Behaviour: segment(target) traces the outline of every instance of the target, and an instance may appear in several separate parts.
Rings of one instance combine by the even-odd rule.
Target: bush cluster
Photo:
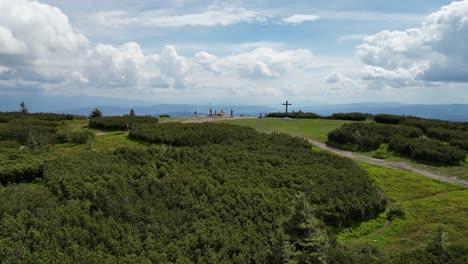
[[[48,145],[56,143],[57,139],[56,135],[57,127],[35,125],[17,124],[11,123],[13,124],[8,123],[8,124],[4,126],[0,126],[0,140],[16,141],[23,145],[37,146],[41,146]]]
[[[158,119],[154,117],[150,116],[140,116],[127,115],[123,116],[115,116],[97,117],[89,120],[89,128],[108,130],[125,130],[128,124],[132,130],[134,128],[139,124],[153,124],[158,123]]]
[[[51,157],[48,153],[27,149],[18,149],[4,148],[0,147],[0,183],[4,185],[8,183],[13,183],[30,182],[37,178],[42,178],[46,161],[51,159]]]
[[[392,124],[396,125],[401,123],[402,121],[406,119],[406,117],[405,116],[386,114],[375,114],[373,118],[375,122],[385,124]]]
[[[177,146],[191,146],[211,144],[218,144],[226,141],[235,140],[245,140],[258,135],[253,128],[238,126],[227,124],[201,123],[192,123],[186,124],[173,122],[175,123],[147,124],[143,124],[138,126],[130,131],[130,138],[144,141],[152,143],[159,143]]]
[[[16,120],[26,118],[32,118],[47,121],[54,121],[73,120],[74,116],[70,114],[66,114],[44,113],[34,113],[12,112],[0,112],[0,123],[4,123],[8,122],[12,120]]]
[[[411,158],[420,161],[430,162],[444,164],[457,164],[461,161],[465,160],[467,152],[463,150],[456,146],[453,146],[429,139],[425,138],[421,138],[413,139],[396,136],[392,138],[389,143],[389,149],[393,150],[400,154]]]
[[[370,118],[372,118],[372,114],[355,112],[351,112],[353,113],[335,113],[330,116],[324,117],[327,119],[343,120],[358,121],[364,121]]]
[[[95,133],[92,131],[88,130],[84,130],[82,131],[74,131],[69,133],[68,138],[69,142],[76,144],[84,144],[88,142],[93,140],[95,136]]]
[[[372,150],[376,150],[381,144],[388,143],[390,147],[389,149],[400,155],[408,157],[426,163],[449,164],[457,164],[461,161],[465,160],[468,149],[468,136],[467,123],[425,119],[408,116],[401,116],[385,114],[374,115],[374,120],[378,123],[360,123],[346,124],[328,134],[328,143],[335,146],[350,149],[356,149],[365,151]],[[424,136],[428,138],[420,138]]]
[[[422,136],[423,134],[421,130],[417,128],[405,126],[396,126],[371,123],[352,123],[350,124],[345,124],[341,127],[332,131],[328,135],[328,139],[332,144],[347,145],[350,147],[356,147],[360,150],[365,151],[378,149],[381,144],[388,143],[391,138],[396,135],[399,135],[410,138],[414,138]]]
[[[291,118],[306,119],[315,119],[322,118],[321,116],[315,113],[309,112],[304,112],[300,111],[296,112],[295,111],[288,113],[287,117]],[[284,112],[272,112],[274,113],[269,113],[268,112],[267,117],[276,118],[282,118],[286,117],[286,113]]]

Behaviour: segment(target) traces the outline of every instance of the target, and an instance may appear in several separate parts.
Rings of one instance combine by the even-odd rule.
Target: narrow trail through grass
[[[407,163],[396,161],[382,160],[355,153],[334,148],[329,146],[322,142],[313,139],[307,138],[307,140],[322,150],[326,150],[341,156],[346,157],[375,165],[393,169],[398,169],[408,171],[439,181],[459,184],[465,187],[468,187],[468,180],[462,179],[454,176],[450,176],[436,173],[429,171],[417,168]]]

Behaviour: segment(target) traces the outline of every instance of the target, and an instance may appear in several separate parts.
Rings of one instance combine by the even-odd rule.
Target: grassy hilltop
[[[132,118],[130,133],[122,130],[129,117],[100,118],[90,123],[99,129],[90,129],[88,120],[43,120],[25,115],[25,119],[0,121],[1,174],[0,199],[0,256],[6,262],[27,262],[31,260],[81,262],[168,263],[350,263],[404,263],[408,260],[421,261],[462,260],[467,255],[468,193],[459,185],[438,182],[412,173],[359,163],[311,147],[306,140],[276,132],[326,141],[328,132],[352,122],[339,120],[253,119],[224,120],[219,122],[233,124],[200,123],[196,124],[160,123],[156,119]],[[46,115],[47,119],[64,118]],[[192,119],[169,119],[186,122]]]

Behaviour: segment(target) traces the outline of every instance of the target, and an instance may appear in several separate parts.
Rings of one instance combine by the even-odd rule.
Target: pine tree
[[[328,234],[326,233],[324,224],[314,217],[305,195],[300,195],[294,209],[293,214],[286,225],[286,232],[289,236],[289,242],[290,244],[289,249],[290,261],[297,263],[326,263],[327,255],[327,251],[329,247],[329,241]]]
[[[129,115],[131,116],[135,116],[136,114],[135,115],[135,110],[132,108],[130,111]]]
[[[98,117],[102,117],[102,112],[97,108],[95,108],[91,113],[89,117],[89,119],[92,119]]]

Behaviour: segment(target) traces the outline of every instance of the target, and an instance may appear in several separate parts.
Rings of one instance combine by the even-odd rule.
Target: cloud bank
[[[358,46],[357,55],[365,65],[363,79],[370,81],[371,85],[397,87],[430,85],[435,82],[468,82],[468,0],[463,0],[443,7],[438,11],[428,16],[419,28],[414,28],[403,31],[383,31],[375,35],[364,38],[364,42]]]

